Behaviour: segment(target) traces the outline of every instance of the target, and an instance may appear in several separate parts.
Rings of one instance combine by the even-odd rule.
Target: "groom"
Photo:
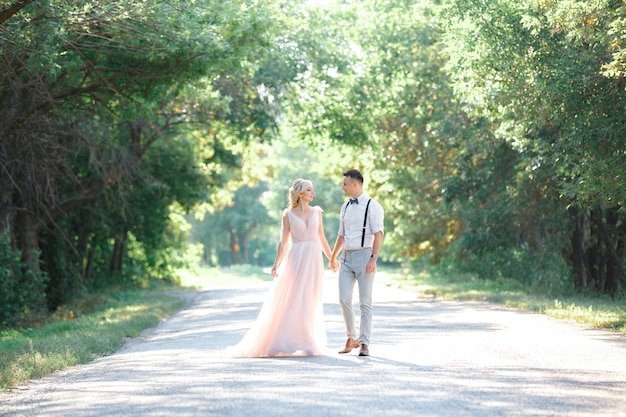
[[[340,270],[338,279],[340,304],[346,329],[347,340],[344,349],[338,353],[349,353],[355,348],[360,347],[359,356],[369,356],[369,350],[372,314],[372,290],[377,260],[381,249],[384,232],[384,211],[381,205],[375,200],[367,196],[363,191],[363,176],[357,169],[351,169],[343,173],[343,191],[351,199],[342,205],[338,235],[329,264],[332,271]],[[354,284],[358,282],[360,313],[360,331],[357,339],[355,319],[352,301]],[[342,251],[340,262],[335,258]]]

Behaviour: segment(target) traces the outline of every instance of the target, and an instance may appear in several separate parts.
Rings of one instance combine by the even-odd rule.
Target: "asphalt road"
[[[588,330],[539,315],[509,310],[485,303],[453,302],[419,299],[416,295],[381,286],[375,288],[374,326],[370,357],[337,354],[345,339],[337,298],[335,277],[326,278],[325,311],[330,352],[327,356],[290,358],[240,359],[226,357],[224,350],[238,341],[255,318],[268,285],[199,291],[180,295],[189,298],[189,306],[129,343],[117,353],[90,363],[61,371],[0,395],[0,416],[154,416],[185,417],[189,416],[320,417],[324,416],[369,417],[435,416],[440,417],[542,416],[577,417],[626,416],[626,337],[605,332]]]

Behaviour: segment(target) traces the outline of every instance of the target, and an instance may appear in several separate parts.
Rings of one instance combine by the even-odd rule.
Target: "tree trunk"
[[[32,3],[36,0],[16,0],[12,5],[7,8],[0,11],[0,25],[4,24],[7,20],[16,14],[22,9],[31,3]]]
[[[598,228],[599,217],[598,210],[591,210],[590,214],[589,229],[589,241],[586,252],[588,276],[588,286],[592,286],[596,290],[600,290],[604,275],[604,262],[602,254],[602,244]]]
[[[128,232],[123,232],[121,233],[117,233],[114,240],[114,247],[110,265],[109,273],[109,277],[113,277],[114,275],[122,272],[123,262],[128,236]]]
[[[12,227],[14,215],[15,212],[12,201],[12,186],[8,175],[4,172],[0,170],[0,232],[8,231],[12,235]]]
[[[623,280],[624,272],[621,261],[616,249],[618,245],[613,237],[617,234],[611,232],[617,229],[617,224],[619,220],[619,215],[613,210],[607,211],[606,219],[599,219],[598,227],[603,244],[604,244],[606,257],[606,275],[601,289],[612,297],[616,295],[619,288],[619,283]]]
[[[232,229],[230,233],[230,240],[231,258],[232,264],[236,265],[240,263],[240,256],[239,258],[240,247],[237,240],[237,233],[235,229]]]
[[[84,272],[84,278],[86,282],[89,282],[91,279],[93,271],[95,255],[95,247],[93,241],[93,237],[92,237],[87,254],[87,259]]]
[[[91,230],[90,223],[85,218],[77,228],[78,239],[76,245],[76,249],[81,259],[85,258],[88,249],[89,239],[91,234]]]
[[[24,267],[28,269],[31,273],[22,274],[23,278],[20,287],[28,289],[28,297],[30,301],[30,307],[36,315],[45,313],[47,309],[46,298],[46,287],[45,282],[42,278],[39,259],[39,233],[41,224],[35,216],[25,210],[20,210],[16,217],[16,232],[17,244],[21,252],[21,261]]]
[[[572,251],[570,255],[570,262],[571,260],[574,276],[574,289],[577,291],[581,291],[586,285],[585,273],[584,244],[584,220],[583,216],[577,208],[570,208],[570,213],[574,219],[574,230],[571,236],[571,245]]]
[[[241,260],[243,264],[250,264],[249,247],[248,237],[249,233],[246,231],[239,234],[239,243],[241,251]]]

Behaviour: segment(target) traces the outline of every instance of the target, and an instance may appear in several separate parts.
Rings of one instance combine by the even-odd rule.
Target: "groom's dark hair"
[[[351,179],[355,179],[358,181],[362,184],[363,184],[364,180],[363,176],[360,171],[359,171],[355,169],[351,169],[343,173],[343,176],[353,178]]]

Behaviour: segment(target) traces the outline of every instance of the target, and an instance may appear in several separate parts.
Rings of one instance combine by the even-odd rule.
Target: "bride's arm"
[[[320,209],[318,214],[319,216],[319,223],[318,232],[319,238],[322,248],[323,252],[330,261],[332,253],[328,242],[325,236],[323,223],[323,219],[322,210]]]
[[[278,244],[277,251],[275,259],[271,272],[273,276],[277,276],[277,270],[280,264],[288,246],[290,241],[290,229],[287,210],[285,210],[283,214],[281,225],[281,235],[280,240]]]

